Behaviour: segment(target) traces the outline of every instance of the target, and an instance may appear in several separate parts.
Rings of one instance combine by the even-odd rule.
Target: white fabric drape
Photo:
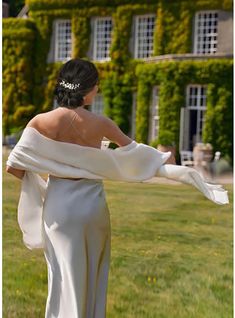
[[[198,172],[192,168],[185,167],[176,165],[164,164],[170,156],[172,152],[162,152],[148,145],[134,141],[125,146],[114,149],[101,149],[89,147],[63,142],[53,140],[44,136],[35,129],[31,127],[26,127],[19,141],[10,154],[7,161],[7,165],[17,168],[27,170],[22,180],[22,186],[18,209],[18,221],[23,234],[23,239],[25,244],[29,249],[38,248],[43,248],[44,244],[42,230],[42,217],[43,203],[47,186],[46,182],[37,174],[42,173],[47,173],[58,177],[71,178],[104,179],[132,182],[139,182],[150,179],[155,176],[164,177],[194,186],[206,196],[210,200],[218,204],[225,204],[229,203],[227,193],[220,185],[216,185],[205,182]]]

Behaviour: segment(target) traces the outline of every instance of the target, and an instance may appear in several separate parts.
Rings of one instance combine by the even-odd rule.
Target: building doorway
[[[202,133],[205,120],[206,102],[206,86],[202,85],[187,85],[186,103],[186,107],[181,108],[180,133],[180,151],[185,150],[189,151],[193,151],[193,147],[194,147],[196,143],[202,142]]]

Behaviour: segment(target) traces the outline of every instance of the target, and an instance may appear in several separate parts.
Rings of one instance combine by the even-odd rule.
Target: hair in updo
[[[83,98],[86,94],[90,92],[98,82],[98,72],[94,64],[86,60],[75,58],[77,59],[72,59],[65,63],[60,70],[59,73],[56,86],[54,92],[55,97],[59,106],[70,108],[75,108],[83,105]],[[61,82],[66,83],[75,84],[71,87],[77,87],[72,89],[64,85],[60,84]]]

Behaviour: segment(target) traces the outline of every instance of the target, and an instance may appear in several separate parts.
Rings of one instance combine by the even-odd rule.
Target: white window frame
[[[104,102],[103,95],[98,93],[95,97],[92,104],[91,105],[91,112],[96,113],[94,114],[99,114],[103,115],[104,113]]]
[[[150,57],[153,52],[154,31],[155,30],[156,20],[156,15],[154,14],[145,14],[143,15],[136,15],[134,18],[134,35],[135,33],[134,40],[134,58],[138,59],[139,58],[146,58]],[[140,20],[144,18],[154,18],[154,22],[152,38],[152,50],[149,50],[147,56],[143,56],[145,52],[141,52],[139,43],[140,39],[138,32],[140,21]],[[145,41],[149,40],[146,37]],[[147,32],[147,30],[143,30],[146,32]]]
[[[95,17],[94,20],[94,38],[93,36],[94,41],[93,58],[93,60],[98,61],[109,61],[111,60],[110,55],[110,48],[112,41],[113,20],[111,16],[108,16],[106,17]],[[107,20],[111,21],[112,29],[111,27],[110,37],[109,35],[108,40],[109,44],[107,46],[103,46],[104,50],[107,54],[107,56],[99,57],[98,54],[99,54],[98,49],[98,22],[101,21],[105,21]],[[105,40],[105,33],[103,33],[104,38]]]
[[[190,95],[190,88],[197,88],[198,90],[198,91],[203,88],[205,91],[205,93],[207,89],[207,85],[193,84],[188,84],[187,87],[187,95],[186,99],[187,107],[191,109],[195,109],[206,110],[206,94],[202,95],[201,94],[201,90],[199,94],[195,95]],[[192,96],[196,96],[196,105],[190,105],[190,98],[192,98]],[[204,100],[204,104],[203,104],[200,102],[201,98],[202,96]]]
[[[151,140],[158,138],[159,132],[159,123],[160,119],[159,112],[159,94],[160,86],[154,86],[152,90],[152,94],[151,113],[151,131],[150,136]]]
[[[54,57],[54,61],[66,61],[70,59],[71,59],[72,51],[72,31],[71,20],[69,19],[56,19],[54,22],[55,31],[55,35],[54,39],[55,43]],[[69,44],[69,42],[71,46],[70,50],[70,54],[65,58],[60,57],[59,54],[59,24],[61,23],[70,23],[71,35],[71,39],[68,43],[66,40],[65,46]]]
[[[218,37],[219,17],[219,11],[215,10],[210,10],[206,11],[200,11],[196,13],[195,18],[195,24],[194,31],[195,29],[194,36],[194,54],[214,54],[217,52],[218,48]],[[206,21],[206,18],[201,19],[201,22],[198,20],[200,20],[199,15],[206,15],[209,14],[217,14],[217,17],[212,19],[214,23],[214,19],[216,21],[216,25],[212,28],[215,29],[216,27],[217,32],[208,32],[210,31],[209,26],[209,22],[212,23],[212,21],[208,19]],[[204,42],[203,40],[199,41],[199,39],[203,38],[203,36],[202,31],[204,34],[204,29],[205,31],[204,37],[208,40]],[[207,25],[203,27],[199,26],[199,21],[200,23],[204,21]],[[208,41],[209,36],[210,37],[216,38],[215,39]],[[203,45],[209,46],[210,44],[210,49],[209,47],[203,48]],[[206,31],[207,28],[207,33]]]
[[[196,137],[196,142],[202,142],[202,135],[203,127],[205,120],[205,116],[204,116],[206,109],[207,86],[205,85],[189,84],[188,86],[187,84],[186,95],[186,106],[189,110],[197,110],[197,118]],[[197,95],[191,95],[190,93],[190,89],[192,88],[197,88]],[[193,99],[196,101],[196,105],[191,105],[190,101],[190,97],[192,100],[192,96],[196,96],[196,99]],[[204,93],[205,94],[201,95],[201,90],[204,89]],[[203,100],[203,103],[200,101]]]

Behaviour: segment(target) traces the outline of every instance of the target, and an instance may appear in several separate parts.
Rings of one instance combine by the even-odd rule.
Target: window
[[[110,60],[109,51],[111,43],[111,33],[113,25],[112,22],[112,18],[110,17],[104,17],[100,18],[96,18],[94,24],[94,50],[93,59],[96,60]]]
[[[103,114],[104,105],[103,100],[103,96],[101,94],[97,94],[95,97],[93,102],[91,106],[91,111],[97,114]]]
[[[206,109],[206,87],[201,85],[189,85],[187,88],[187,98],[186,105],[188,109],[189,113],[188,118],[188,123],[186,123],[189,128],[189,148],[192,149],[195,144],[202,141],[202,133],[205,116],[204,116]]]
[[[55,61],[63,61],[67,60],[71,58],[72,44],[71,25],[71,21],[69,20],[56,20],[55,23]]]
[[[196,14],[195,21],[195,32],[194,49],[194,53],[201,54],[212,54],[216,53],[218,44],[218,12],[213,11],[209,12],[205,11],[206,12],[199,12]]]
[[[191,108],[192,109],[205,109],[206,105],[206,87],[201,85],[189,85],[187,88],[187,107]]]
[[[156,139],[158,137],[159,129],[159,87],[155,86],[153,89],[152,95],[152,99],[151,116],[151,133],[150,135],[152,140]]]
[[[155,23],[155,15],[143,15],[139,16],[135,16],[135,44],[134,57],[137,58],[145,58],[150,57],[153,51],[153,38]]]

